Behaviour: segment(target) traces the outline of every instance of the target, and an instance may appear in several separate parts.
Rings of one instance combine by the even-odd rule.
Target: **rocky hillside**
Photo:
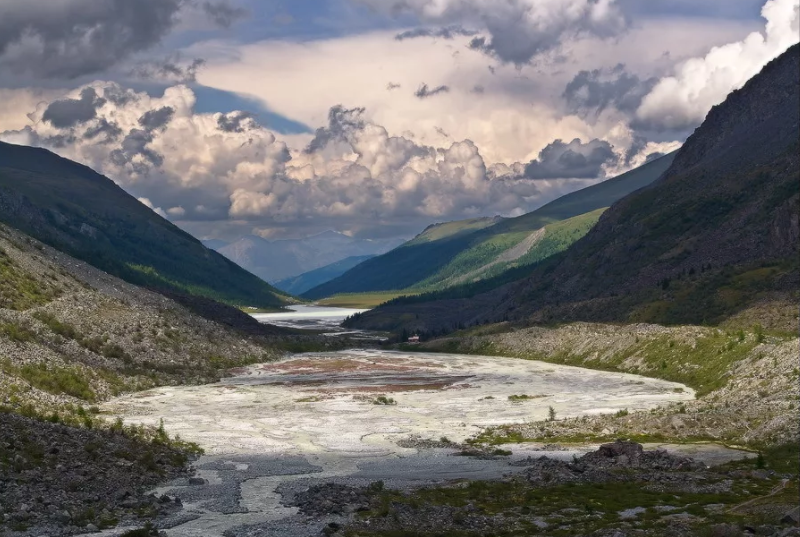
[[[800,47],[796,44],[708,114],[704,122],[686,142],[667,171],[657,182],[620,200],[605,212],[594,229],[564,253],[536,265],[526,279],[488,293],[458,291],[398,300],[353,320],[352,326],[433,330],[439,331],[504,319],[525,319],[541,322],[573,320],[640,321],[671,323],[716,323],[764,301],[796,299],[798,284],[797,250],[800,243],[797,208],[800,195],[800,162],[798,140],[800,129]]]
[[[515,434],[530,440],[545,440],[549,437],[581,436],[585,440],[612,439],[624,436],[657,439],[709,440],[739,445],[782,445],[796,441],[800,435],[796,414],[798,399],[797,383],[800,378],[797,361],[798,337],[769,335],[760,330],[727,329],[692,326],[668,327],[650,324],[612,325],[593,323],[574,323],[554,328],[534,327],[517,329],[507,326],[482,327],[422,344],[421,350],[429,350],[515,357],[590,368],[631,373],[683,383],[694,389],[698,397],[695,401],[672,405],[657,411],[605,416],[559,421],[541,430],[538,423],[506,427],[500,434]]]
[[[142,204],[111,181],[88,168],[63,158],[43,149],[0,143],[0,221],[68,254],[134,284],[177,293],[202,296],[239,305],[277,308],[289,302],[289,297],[204,245]]]
[[[12,229],[0,225],[0,376],[0,405],[18,409],[26,405],[48,408],[68,405],[90,405],[120,392],[141,389],[161,384],[210,381],[218,377],[220,368],[256,361],[268,361],[281,355],[269,341],[248,336],[194,314],[179,304],[161,295],[138,288],[57,251]]]

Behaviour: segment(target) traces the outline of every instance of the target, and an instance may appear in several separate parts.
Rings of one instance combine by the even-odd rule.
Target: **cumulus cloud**
[[[638,76],[627,71],[624,64],[619,64],[610,69],[580,70],[566,86],[562,96],[566,100],[569,110],[584,117],[591,115],[597,116],[609,107],[628,113],[635,112],[641,103],[643,98],[655,85],[657,81],[654,77],[642,81]]]
[[[217,126],[220,131],[231,133],[242,133],[248,130],[257,129],[261,127],[256,121],[252,113],[243,111],[235,111],[225,114],[220,114],[217,120]]]
[[[362,118],[366,108],[361,107],[348,109],[341,105],[336,105],[329,110],[328,119],[328,125],[317,129],[314,137],[305,150],[306,153],[312,153],[320,150],[327,146],[330,142],[337,141],[346,142],[350,137],[353,132],[363,129],[366,121]]]
[[[89,121],[97,116],[97,108],[104,104],[106,100],[99,98],[93,87],[82,89],[78,98],[70,99],[57,100],[49,104],[42,116],[42,120],[49,122],[55,127],[60,128],[68,128]]]
[[[308,226],[329,226],[369,235],[404,226],[415,228],[434,219],[453,219],[489,214],[519,214],[585,183],[561,173],[539,173],[539,180],[493,172],[472,140],[448,141],[446,147],[431,147],[404,136],[391,135],[384,127],[371,121],[363,108],[332,107],[327,121],[304,150],[291,150],[270,131],[256,124],[245,113],[204,114],[194,111],[194,94],[186,85],[169,88],[160,97],[125,89],[113,83],[97,82],[57,100],[78,100],[93,94],[95,117],[58,126],[41,118],[53,104],[43,103],[32,112],[28,127],[0,134],[5,141],[50,147],[66,157],[82,162],[111,177],[158,213],[184,223],[216,222],[218,226],[243,225],[253,228],[304,229]],[[598,143],[577,144],[573,150],[585,155],[588,167],[596,162],[590,149]],[[570,161],[572,177],[586,176],[585,170]],[[550,162],[549,152],[543,152],[544,161]]]
[[[441,85],[434,88],[430,89],[427,84],[423,83],[414,93],[415,97],[422,99],[434,96],[442,93],[446,93],[450,91],[449,86],[445,85]]]
[[[615,162],[618,158],[611,145],[607,141],[594,139],[584,144],[577,138],[566,144],[561,140],[556,140],[541,150],[537,159],[531,161],[524,167],[524,176],[531,179],[582,178],[595,178],[600,175],[604,165]]]
[[[685,129],[699,124],[713,105],[721,103],[731,91],[739,88],[762,69],[764,65],[779,55],[797,41],[800,28],[800,7],[796,0],[769,0],[762,6],[761,15],[766,21],[764,32],[752,32],[743,40],[712,48],[704,57],[691,58],[677,67],[673,76],[662,78],[644,98],[636,113],[638,124],[649,128],[672,129]]]
[[[607,37],[616,35],[626,27],[626,20],[614,0],[509,0],[502,2],[491,0],[363,0],[359,1],[387,14],[412,14],[425,24],[450,24],[484,28],[487,35],[477,36],[471,41],[471,48],[487,53],[505,62],[520,65],[528,63],[537,55],[555,49],[566,39],[583,35]]]
[[[103,71],[159,44],[177,26],[183,10],[199,10],[219,25],[228,26],[243,14],[226,1],[204,2],[198,6],[194,0],[77,0],[0,0],[0,68],[16,73],[38,77],[71,79]]]
[[[175,109],[169,106],[164,106],[154,110],[149,110],[142,115],[139,119],[139,123],[145,130],[150,131],[156,130],[165,127],[172,118],[175,112]]]

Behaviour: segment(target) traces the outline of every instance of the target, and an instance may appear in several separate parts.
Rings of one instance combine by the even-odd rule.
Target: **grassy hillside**
[[[609,206],[622,197],[655,181],[672,162],[675,153],[671,153],[624,174],[562,197],[528,214],[508,219],[474,219],[433,225],[412,240],[392,251],[362,263],[338,277],[303,294],[305,298],[316,299],[339,294],[405,290],[438,290],[465,282],[497,275],[503,271],[502,266],[494,266],[484,274],[470,274],[495,261],[505,252],[531,238],[532,233],[550,224],[596,211]],[[522,263],[500,263],[507,269],[513,269]],[[534,253],[528,260],[538,256]]]
[[[533,232],[513,232],[498,234],[457,255],[449,264],[432,276],[413,286],[411,290],[439,290],[458,285],[468,284],[497,277],[509,270],[531,265],[566,249],[573,243],[582,237],[594,226],[605,209],[599,209],[589,213],[553,223]],[[524,247],[510,255],[504,255],[518,245]]]
[[[400,299],[351,321],[351,325],[364,328],[446,330],[505,319],[544,323],[575,320],[706,324],[720,323],[751,308],[797,300],[800,267],[797,258],[800,235],[797,212],[800,195],[800,147],[798,139],[800,120],[800,45],[795,45],[709,113],[706,119],[679,151],[669,169],[657,182],[618,201],[603,214],[595,228],[566,251],[538,263],[521,281],[491,291],[483,282],[438,293]],[[789,326],[783,314],[775,323]]]
[[[373,257],[373,255],[366,255],[362,256],[352,256],[308,272],[289,278],[278,281],[274,283],[275,287],[287,293],[294,295],[299,295],[315,287],[333,279],[339,276],[355,266]]]
[[[0,143],[0,221],[18,229],[43,242],[134,284],[186,294],[198,295],[236,304],[275,308],[287,303],[288,297],[201,243],[143,205],[111,181],[88,168],[41,149]]]
[[[501,217],[485,217],[457,221],[433,224],[429,226],[421,233],[406,243],[406,245],[421,244],[435,241],[460,235],[468,234],[472,232],[487,228],[494,225],[503,220]]]

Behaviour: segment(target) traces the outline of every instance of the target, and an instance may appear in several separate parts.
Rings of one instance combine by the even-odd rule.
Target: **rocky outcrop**
[[[139,441],[109,430],[101,431],[77,428],[33,420],[11,414],[0,414],[0,531],[8,531],[2,535],[59,537],[89,532],[123,523],[135,524],[158,515],[168,515],[182,509],[178,497],[146,495],[144,491],[162,481],[187,474],[186,455],[180,451],[162,444]]]

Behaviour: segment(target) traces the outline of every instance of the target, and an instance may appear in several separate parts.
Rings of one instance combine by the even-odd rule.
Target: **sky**
[[[359,238],[411,237],[431,223],[482,216],[519,216],[569,192],[618,175],[664,153],[679,148],[710,109],[799,39],[799,0],[305,0],[0,0],[0,141],[44,147],[102,172],[152,209],[201,239],[232,240],[251,233],[266,238],[298,238],[331,229]]]

